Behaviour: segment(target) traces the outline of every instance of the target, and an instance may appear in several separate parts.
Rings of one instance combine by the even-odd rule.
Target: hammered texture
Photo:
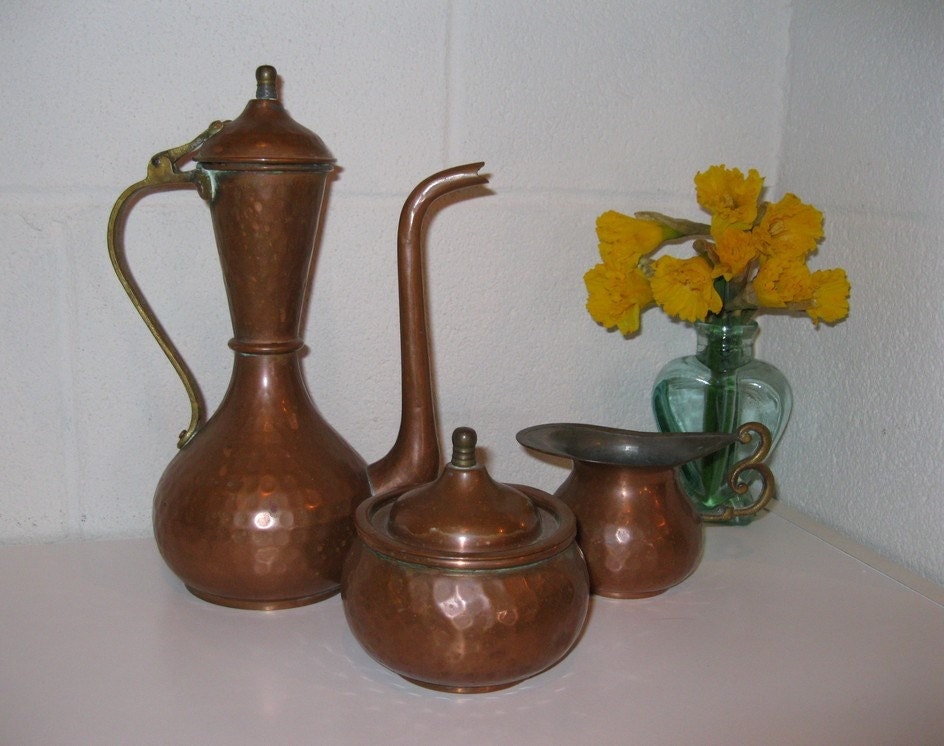
[[[237,355],[232,384],[220,408],[192,442],[177,454],[163,475],[154,497],[154,531],[164,560],[194,593],[217,603],[250,608],[275,608],[318,600],[337,591],[344,557],[353,536],[352,514],[358,502],[371,495],[364,462],[323,420],[312,405],[300,373],[296,353],[277,355]]]
[[[636,468],[619,465],[575,461],[572,473],[554,495],[572,509],[577,518],[579,543],[586,557],[594,594],[619,598],[638,598],[656,595],[681,582],[694,571],[700,559],[704,542],[701,520],[690,501],[681,490],[674,468]]]
[[[488,571],[451,571],[399,562],[369,549],[357,538],[345,566],[342,595],[347,619],[354,635],[372,657],[400,675],[424,686],[450,691],[487,691],[509,686],[549,668],[563,658],[577,640],[588,610],[589,584],[583,557],[575,543],[546,560],[507,569]]]

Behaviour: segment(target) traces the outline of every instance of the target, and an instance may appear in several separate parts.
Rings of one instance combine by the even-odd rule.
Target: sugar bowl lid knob
[[[453,432],[452,439],[453,448],[451,466],[459,468],[471,468],[476,466],[476,455],[475,450],[477,442],[477,434],[472,428],[464,427],[459,427]]]

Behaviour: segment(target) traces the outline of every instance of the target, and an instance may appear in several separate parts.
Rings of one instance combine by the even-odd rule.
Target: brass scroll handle
[[[772,441],[768,428],[758,422],[750,422],[741,426],[738,431],[738,436],[741,443],[746,444],[750,442],[754,434],[758,435],[760,441],[757,451],[750,456],[737,463],[732,469],[727,479],[728,485],[736,494],[743,495],[749,490],[748,484],[739,480],[744,471],[753,471],[759,474],[762,486],[760,494],[752,504],[739,508],[727,506],[719,513],[702,514],[702,520],[710,522],[723,522],[739,517],[754,515],[766,506],[774,495],[776,490],[774,477],[768,465],[763,462],[770,452]]]
[[[194,381],[175,348],[157,321],[127,270],[123,237],[127,214],[140,197],[157,191],[191,187],[196,188],[201,197],[207,200],[211,188],[206,173],[199,170],[181,171],[178,167],[210,137],[220,131],[226,122],[216,121],[192,141],[180,146],[156,154],[149,160],[146,178],[128,187],[118,198],[112,210],[108,225],[108,249],[113,268],[119,280],[150,331],[178,374],[190,399],[191,419],[188,428],[181,432],[178,441],[178,448],[185,446],[196,432],[200,419],[200,406]]]

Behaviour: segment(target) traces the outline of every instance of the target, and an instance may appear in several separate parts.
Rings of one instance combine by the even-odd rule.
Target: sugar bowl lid
[[[559,552],[575,539],[576,522],[570,509],[558,500],[538,489],[495,482],[476,458],[476,432],[470,428],[460,427],[453,432],[453,457],[434,481],[405,491],[379,495],[360,505],[354,518],[358,534],[370,548],[400,560],[449,567],[474,568],[497,568],[532,562]]]

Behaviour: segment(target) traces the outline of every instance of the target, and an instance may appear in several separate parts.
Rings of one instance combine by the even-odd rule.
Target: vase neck
[[[754,343],[758,330],[757,322],[743,323],[720,322],[716,323],[696,322],[695,326],[697,337],[696,357],[704,365],[714,372],[721,373],[731,372],[754,359]]]

